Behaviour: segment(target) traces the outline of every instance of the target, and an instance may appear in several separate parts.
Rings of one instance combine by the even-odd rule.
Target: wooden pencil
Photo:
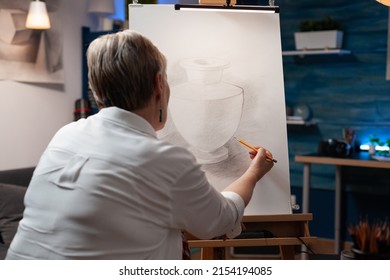
[[[234,137],[237,141],[249,148],[256,152],[259,150],[257,148],[253,146],[241,139],[239,139],[235,137]],[[272,158],[271,157],[267,155],[267,159],[273,161],[275,163],[277,163],[277,160]]]

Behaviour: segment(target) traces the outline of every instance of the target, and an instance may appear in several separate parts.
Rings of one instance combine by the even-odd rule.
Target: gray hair
[[[156,75],[160,72],[165,73],[167,61],[165,57],[151,41],[139,33],[128,30],[101,36],[93,41],[88,48],[87,53],[88,74],[89,84],[99,108],[114,106],[130,111],[144,108],[148,103],[153,93]]]

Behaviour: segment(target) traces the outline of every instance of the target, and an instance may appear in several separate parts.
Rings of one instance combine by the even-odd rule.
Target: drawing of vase
[[[243,103],[243,89],[239,86],[227,83],[222,81],[223,70],[229,66],[229,62],[223,60],[212,58],[193,58],[182,60],[179,64],[185,69],[187,76],[187,82],[171,87],[171,97],[169,106],[171,117],[178,131],[190,146],[190,150],[194,153],[199,163],[204,164],[216,163],[225,160],[228,156],[228,149],[224,146],[232,137],[235,133],[239,125],[241,119]]]

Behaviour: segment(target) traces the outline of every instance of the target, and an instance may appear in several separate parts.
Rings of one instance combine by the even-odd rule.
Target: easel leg
[[[281,245],[280,248],[281,256],[282,260],[295,260],[295,255],[294,246],[287,246]]]
[[[206,248],[201,248],[201,259],[204,260],[221,260],[225,259],[225,248],[223,247],[204,247]]]
[[[201,248],[201,259],[204,260],[213,260],[214,258],[214,248],[210,247],[204,247],[206,248]]]

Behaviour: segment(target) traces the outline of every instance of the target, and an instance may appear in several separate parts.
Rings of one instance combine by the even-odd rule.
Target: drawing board
[[[271,171],[258,183],[251,202],[246,209],[245,215],[291,214],[289,168],[282,59],[279,17],[279,13],[247,13],[243,12],[229,13],[217,10],[211,12],[175,10],[173,5],[129,5],[129,28],[141,33],[150,39],[168,59],[167,73],[171,90],[169,105],[169,117],[166,127],[157,134],[161,139],[187,148],[194,154],[212,185],[220,191],[244,173],[250,164],[249,149],[233,138],[242,139],[255,146],[263,146],[270,150],[277,162]]]

